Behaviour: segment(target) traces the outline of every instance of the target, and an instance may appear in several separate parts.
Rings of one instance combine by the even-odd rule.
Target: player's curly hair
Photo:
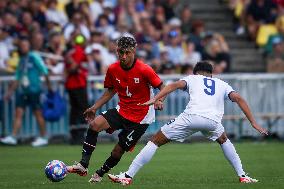
[[[212,74],[213,70],[213,67],[211,63],[207,61],[202,61],[198,62],[195,66],[193,70],[193,74],[196,75],[196,73],[200,71],[205,72]]]
[[[117,40],[117,44],[118,48],[126,49],[131,48],[135,48],[137,45],[137,43],[134,37],[130,35],[124,35]]]

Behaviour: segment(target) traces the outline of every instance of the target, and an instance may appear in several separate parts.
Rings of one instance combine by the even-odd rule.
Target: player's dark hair
[[[196,75],[196,73],[200,71],[202,72],[206,72],[212,74],[213,70],[213,66],[207,61],[202,61],[198,62],[195,66],[193,70],[193,74]]]
[[[135,48],[137,45],[137,43],[134,37],[128,36],[123,36],[121,37],[117,40],[117,44],[118,48],[126,49],[131,48]]]

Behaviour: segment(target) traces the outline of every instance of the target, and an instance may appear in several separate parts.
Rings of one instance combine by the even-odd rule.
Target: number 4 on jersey
[[[132,97],[132,93],[129,92],[128,85],[126,89],[126,94],[128,97]]]

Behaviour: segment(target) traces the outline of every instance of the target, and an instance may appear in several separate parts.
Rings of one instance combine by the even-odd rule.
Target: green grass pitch
[[[246,171],[252,176],[260,180],[260,182],[255,184],[240,184],[233,170],[224,157],[220,147],[214,143],[171,144],[164,146],[158,150],[152,161],[143,168],[136,176],[132,185],[126,188],[144,189],[148,188],[167,189],[206,189],[210,188],[219,189],[252,188],[263,189],[284,189],[284,144],[275,142],[262,143],[243,142],[245,143],[236,143],[236,148],[242,160],[243,165]],[[86,177],[80,177],[76,175],[69,175],[62,181],[58,183],[52,183],[45,177],[44,168],[48,161],[55,159],[63,160],[66,164],[71,164],[75,160],[79,161],[81,154],[81,146],[56,145],[40,148],[34,148],[27,146],[10,147],[0,146],[0,189],[36,189],[40,188],[53,189],[86,189],[91,188],[102,189],[123,188],[123,186],[116,184],[110,182],[106,175],[102,182],[92,186],[87,182],[91,174],[96,169],[101,166],[104,161],[109,155],[114,144],[99,144],[93,155],[90,166],[90,174]],[[118,173],[126,170],[133,159],[144,145],[138,145],[134,152],[126,154],[118,165],[110,173]]]

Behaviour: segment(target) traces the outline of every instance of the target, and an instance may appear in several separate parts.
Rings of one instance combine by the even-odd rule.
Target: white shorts
[[[220,137],[224,132],[224,128],[221,123],[216,122],[210,119],[197,115],[190,115],[183,112],[176,118],[172,120],[166,124],[162,127],[161,128],[161,132],[170,140],[172,140],[182,142],[188,137],[193,134],[199,131],[206,137],[214,141]]]

